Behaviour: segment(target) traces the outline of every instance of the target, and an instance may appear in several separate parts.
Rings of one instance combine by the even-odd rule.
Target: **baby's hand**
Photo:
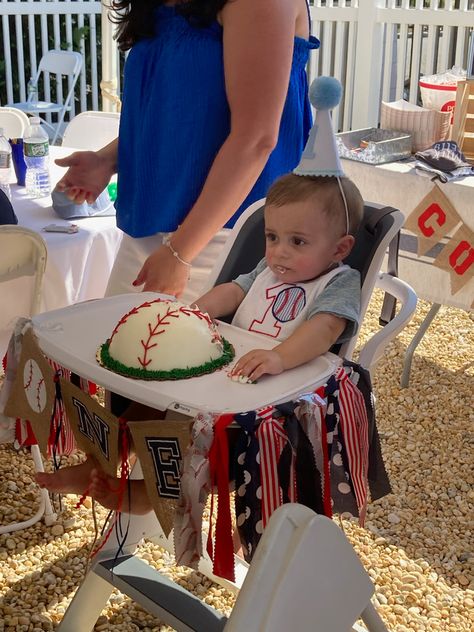
[[[232,370],[231,376],[245,376],[254,382],[264,374],[276,375],[282,373],[284,369],[283,365],[283,361],[281,357],[276,351],[270,350],[257,349],[249,352],[240,358]]]

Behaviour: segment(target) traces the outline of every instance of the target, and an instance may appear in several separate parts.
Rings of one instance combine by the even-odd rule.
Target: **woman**
[[[121,50],[130,50],[125,69],[123,101],[119,139],[97,152],[78,152],[56,163],[70,168],[57,186],[76,202],[93,201],[105,187],[114,172],[118,172],[117,224],[125,233],[107,290],[108,295],[141,289],[182,295],[188,281],[191,265],[222,227],[230,228],[241,212],[252,202],[264,196],[269,185],[281,174],[291,170],[299,161],[311,123],[305,68],[310,49],[318,47],[317,39],[309,38],[309,14],[306,0],[189,0],[133,2],[124,0],[112,0],[118,31],[117,41]],[[195,287],[193,294],[198,295],[201,288]]]

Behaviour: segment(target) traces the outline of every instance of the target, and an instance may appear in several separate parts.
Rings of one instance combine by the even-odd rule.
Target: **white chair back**
[[[81,54],[73,51],[59,50],[50,50],[44,54],[40,61],[36,75],[32,79],[36,94],[39,94],[38,85],[41,74],[44,74],[45,86],[49,86],[49,75],[54,74],[59,77],[58,86],[58,93],[59,97],[57,102],[41,100],[33,100],[32,95],[28,95],[28,100],[24,102],[13,103],[11,106],[34,116],[57,114],[57,122],[53,124],[48,120],[43,119],[43,123],[52,131],[52,144],[54,144],[60,134],[66,112],[71,110],[75,85],[81,72],[83,64],[83,58]],[[68,91],[66,96],[62,98],[62,85],[60,80],[62,76],[69,76]]]
[[[228,621],[224,628],[225,632],[279,632],[311,630],[315,632],[334,632],[349,631],[361,615],[370,631],[382,631],[386,629],[370,602],[374,589],[372,582],[342,530],[331,520],[324,516],[318,515],[305,506],[294,503],[287,503],[278,508],[271,516]]]
[[[34,276],[34,282],[31,299],[30,316],[39,313],[42,287],[47,258],[47,247],[43,239],[38,233],[24,227],[1,225],[0,230],[0,283],[24,276]]]
[[[0,127],[2,127],[7,138],[22,138],[28,124],[28,116],[23,112],[17,109],[10,107],[0,107]]]
[[[119,113],[96,111],[85,111],[74,117],[68,124],[63,135],[62,145],[73,148],[95,151],[103,147],[118,137],[120,117]]]
[[[41,72],[46,72],[65,75],[75,75],[81,70],[83,61],[82,55],[78,52],[62,50],[50,50],[44,54],[39,64],[36,79],[37,80]]]

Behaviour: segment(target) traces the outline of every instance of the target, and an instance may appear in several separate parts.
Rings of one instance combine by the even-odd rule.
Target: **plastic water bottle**
[[[12,151],[10,144],[4,134],[3,128],[0,128],[0,189],[4,191],[8,198],[11,199],[10,181],[11,177]]]
[[[29,122],[29,126],[23,139],[24,157],[27,168],[25,182],[26,192],[29,197],[36,198],[47,196],[50,194],[49,157],[49,138],[46,132],[41,126],[41,119],[38,117],[32,117]]]

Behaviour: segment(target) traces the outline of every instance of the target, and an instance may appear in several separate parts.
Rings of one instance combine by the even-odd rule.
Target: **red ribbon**
[[[214,426],[214,439],[209,452],[209,459],[210,479],[212,491],[209,532],[207,544],[207,551],[213,562],[213,573],[235,583],[235,576],[232,534],[232,524],[230,508],[229,481],[229,462],[228,441],[226,431],[227,426],[235,419],[232,414],[218,416]],[[218,495],[218,512],[216,522],[216,530],[214,546],[212,541],[214,498],[214,489],[217,485]]]
[[[130,472],[128,459],[129,453],[129,446],[128,435],[127,420],[123,418],[118,418],[119,428],[120,453],[121,461],[119,485],[118,490],[109,489],[118,495],[117,508],[113,519],[110,526],[99,545],[90,552],[90,557],[94,557],[104,546],[108,540],[116,524],[123,505],[123,500],[129,477]],[[82,503],[88,491],[89,487],[81,498]],[[131,499],[129,495],[129,508],[131,503]]]

